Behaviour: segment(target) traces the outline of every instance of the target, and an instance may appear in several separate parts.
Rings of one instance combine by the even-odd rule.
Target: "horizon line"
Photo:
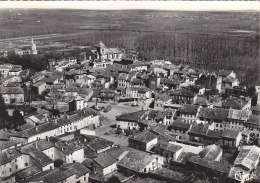
[[[153,10],[158,11],[162,10],[167,11],[234,11],[254,11],[260,12],[260,1],[122,1],[118,1],[0,1],[0,10],[9,9],[34,9],[71,10],[95,10],[99,11],[110,10]]]

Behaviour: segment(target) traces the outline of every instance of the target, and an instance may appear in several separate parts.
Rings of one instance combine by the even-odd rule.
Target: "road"
[[[96,135],[100,137],[111,141],[118,145],[127,146],[128,144],[128,139],[126,136],[114,134],[115,133],[111,133],[111,130],[113,130],[112,126],[116,124],[116,116],[120,115],[124,113],[128,113],[138,111],[143,109],[140,107],[135,107],[131,106],[131,103],[119,103],[117,104],[110,104],[112,107],[112,109],[108,112],[107,113],[101,112],[102,118],[101,123],[102,121],[102,126],[96,129]]]

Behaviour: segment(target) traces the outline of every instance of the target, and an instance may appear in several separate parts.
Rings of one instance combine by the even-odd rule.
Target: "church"
[[[37,55],[38,53],[36,47],[36,45],[33,41],[33,37],[31,40],[31,49],[15,49],[15,54],[22,55]]]

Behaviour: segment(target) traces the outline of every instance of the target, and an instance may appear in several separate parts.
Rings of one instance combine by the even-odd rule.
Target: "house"
[[[229,173],[228,177],[232,180],[238,182],[236,181],[242,182],[246,180],[248,180],[248,178],[252,177],[252,174],[258,165],[259,164],[260,156],[260,148],[256,146],[251,146],[247,145],[249,146],[243,146],[240,151],[234,162],[234,163]],[[237,171],[238,173],[239,171],[239,177],[238,175]]]
[[[111,60],[115,61],[113,60],[120,61],[123,57],[123,53],[120,49],[116,48],[110,48],[106,47],[104,43],[100,42],[99,44],[95,45],[95,46],[97,50],[96,55],[98,60],[99,58],[102,61],[107,59]]]
[[[87,107],[87,102],[85,102],[85,101],[82,97],[78,96],[69,103],[70,109],[70,111],[73,111],[82,110]]]
[[[158,140],[157,136],[152,133],[148,131],[146,131],[129,138],[128,141],[128,146],[139,150],[145,151],[149,151],[157,144]]]
[[[41,169],[37,166],[32,166],[27,168],[26,168],[14,174],[14,177],[16,182],[20,182],[25,181],[32,177],[36,174],[40,173],[41,171]]]
[[[23,104],[24,102],[24,92],[22,88],[20,87],[0,87],[0,93],[4,99],[5,104]]]
[[[250,110],[251,108],[251,98],[247,98],[245,97],[241,98],[231,96],[227,98],[223,103],[223,105],[222,103],[223,108],[231,109],[246,110]]]
[[[238,130],[226,129],[224,129],[222,135],[221,134],[222,141],[224,146],[237,147],[240,145],[241,145],[242,137],[242,132]]]
[[[200,84],[204,86],[206,89],[210,89],[217,90],[219,92],[223,91],[222,90],[222,77],[220,76],[215,75],[217,74],[212,73],[209,73],[201,75],[199,79],[195,81],[196,86],[197,85]]]
[[[236,77],[230,76],[225,77],[222,81],[222,90],[226,91],[224,90],[226,89],[230,89],[234,87],[239,86],[239,81]]]
[[[16,149],[13,149],[0,153],[0,180],[3,179],[5,179],[9,177],[15,173],[26,168],[30,165],[30,160],[29,156],[22,153],[18,150]]]
[[[12,67],[9,71],[8,75],[13,76],[18,76],[21,72],[22,71],[22,67]]]
[[[180,110],[178,112],[178,116],[180,116],[184,121],[185,122],[189,123],[190,124],[194,122],[196,122],[197,118],[197,114],[200,108],[200,107],[195,105],[189,104],[184,105],[181,109],[180,107]]]
[[[167,161],[174,160],[176,160],[180,155],[183,152],[183,148],[180,146],[173,144],[162,142],[160,142],[156,144],[154,148],[154,152],[158,155],[165,157]]]
[[[217,108],[211,108],[201,107],[198,113],[197,119],[198,117],[197,123],[208,123],[212,125],[213,127],[213,129],[220,130],[224,129],[223,128],[223,123],[226,122],[228,114],[229,111],[227,109]]]
[[[46,122],[46,123],[39,124],[38,126],[14,133],[11,135],[11,139],[16,140],[22,139],[26,141],[28,143],[41,139],[45,139],[52,136],[57,136],[61,134],[61,133],[58,126],[57,125],[50,122]]]
[[[55,146],[57,150],[58,148],[58,153],[56,150],[56,155],[55,159],[60,159],[64,161],[64,163],[68,164],[71,163],[75,162],[79,162],[81,163],[84,159],[84,148],[79,142],[71,140],[72,141],[61,141],[55,142]]]
[[[37,182],[59,183],[68,182],[78,182],[87,183],[89,182],[89,178],[90,170],[80,163],[75,162],[77,163],[73,163],[66,165],[61,166],[63,167],[52,169],[54,170],[48,171],[44,171],[37,174],[26,180],[30,183]]]
[[[184,123],[184,119],[177,118],[169,127],[168,125],[168,130],[170,130],[175,138],[177,142],[178,141],[188,141],[189,139],[188,130],[189,130],[191,125],[189,123],[185,122]]]
[[[246,121],[245,122],[244,126],[248,129],[252,131],[252,137],[257,138],[255,139],[259,139],[260,137],[260,116],[258,115],[250,115],[248,120]],[[260,140],[258,140],[258,143],[260,143]]]
[[[126,98],[138,100],[144,100],[150,98],[151,98],[151,93],[150,89],[144,86],[142,87],[130,87],[126,89]]]
[[[141,173],[147,173],[152,172],[162,167],[163,163],[163,157],[156,155],[147,153],[142,151],[131,149],[129,149],[129,153],[118,163],[118,171],[126,174]]]
[[[1,76],[6,77],[8,75],[9,71],[12,67],[12,65],[10,64],[2,64],[4,65],[0,65],[0,72]]]
[[[212,177],[214,177],[223,182],[227,181],[226,180],[226,178],[229,173],[231,166],[228,164],[224,163],[220,161],[210,161],[197,156],[193,156],[189,159],[187,167],[188,165],[192,171],[193,170],[199,173],[205,172],[206,175]]]
[[[38,82],[34,84],[33,83],[32,90],[38,95],[42,95],[43,92],[47,89],[47,85],[46,82],[40,81]]]
[[[209,161],[220,161],[222,158],[223,152],[222,148],[214,144],[213,144],[206,146],[201,152],[200,150],[199,156],[203,159]]]
[[[113,65],[113,61],[109,60],[104,60],[102,61],[95,61],[93,67],[95,69],[104,69],[112,65]]]
[[[137,62],[133,63],[131,66],[130,64],[131,71],[135,71],[140,72],[145,71],[149,68],[150,64],[149,63],[141,62]]]
[[[158,112],[154,120],[155,120],[155,122],[165,125],[171,125],[174,121],[176,118],[176,110],[169,109],[171,110],[162,111],[158,111]]]
[[[188,132],[189,137],[189,141],[196,142],[198,142],[206,145],[213,144],[221,144],[222,132],[223,131],[212,130],[210,129],[208,124],[192,124]]]
[[[117,170],[117,165],[120,160],[126,156],[129,151],[125,150],[125,148],[118,147],[114,147],[100,154],[95,158],[93,160],[94,172],[95,172],[100,175],[105,176]]]
[[[162,110],[160,111],[164,110],[164,107],[165,103],[170,101],[171,99],[172,98],[168,95],[164,93],[155,93],[154,102],[154,110]]]
[[[176,104],[191,104],[193,103],[197,96],[198,95],[194,92],[186,88],[180,88],[182,89],[177,89],[170,92],[170,96],[172,97],[172,102]]]
[[[9,75],[7,76],[3,79],[0,81],[2,87],[3,86],[7,86],[13,84],[20,84],[22,82],[22,78],[19,76],[11,76]]]
[[[116,117],[117,124],[117,128],[119,128],[123,130],[137,130],[141,129],[141,124],[138,122],[142,119],[146,118],[147,114],[147,111],[138,111],[136,112],[129,113],[123,114],[121,115]]]
[[[125,88],[130,87],[130,81],[133,79],[131,78],[135,78],[135,76],[131,74],[132,75],[124,73],[120,73],[117,79],[117,87],[118,89],[122,89]]]
[[[73,132],[80,129],[87,127],[95,129],[96,127],[100,126],[100,115],[93,111],[89,109],[87,109],[82,111],[78,111],[78,113],[74,114],[73,114],[70,116],[68,116],[68,115],[62,118],[55,120],[54,119],[54,124],[58,126],[59,126],[59,130],[61,134],[63,134],[67,132]]]
[[[116,98],[116,94],[115,90],[108,89],[104,89],[100,91],[100,99],[103,100],[115,100]]]
[[[236,129],[240,130],[244,129],[244,125],[247,120],[248,120],[250,113],[250,111],[241,110],[233,109],[229,109],[228,115],[227,117],[227,121],[225,125],[223,125],[224,128],[229,129]]]

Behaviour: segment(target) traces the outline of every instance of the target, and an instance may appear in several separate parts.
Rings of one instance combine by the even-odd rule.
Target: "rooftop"
[[[0,87],[0,94],[24,94],[24,92],[22,88],[20,87],[2,87],[4,86]]]
[[[208,161],[212,161],[216,160],[216,159],[220,154],[223,151],[222,148],[214,144],[207,146],[199,153],[199,156],[203,159]]]
[[[157,138],[157,136],[152,133],[148,131],[144,132],[143,132],[132,137],[131,139],[132,139],[146,143],[147,143]]]

